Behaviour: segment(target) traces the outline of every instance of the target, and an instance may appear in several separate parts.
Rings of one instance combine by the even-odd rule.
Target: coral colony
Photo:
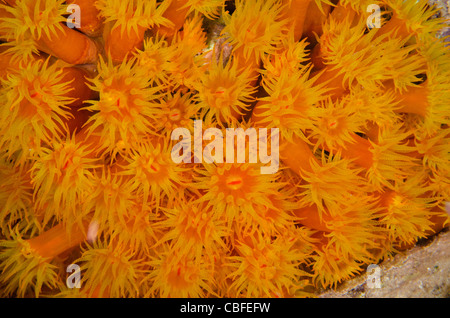
[[[449,218],[445,208],[450,200],[450,57],[446,39],[438,36],[446,22],[438,16],[439,9],[424,0],[163,0],[0,0],[0,294],[4,297],[309,297],[364,272],[368,267],[412,247],[419,239],[430,237],[448,226]]]

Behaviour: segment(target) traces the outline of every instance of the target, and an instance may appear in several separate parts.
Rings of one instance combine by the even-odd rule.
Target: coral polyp
[[[308,273],[302,271],[299,267],[299,260],[305,255],[296,248],[293,240],[288,240],[281,238],[272,241],[268,238],[262,237],[259,235],[255,237],[250,236],[251,241],[245,242],[238,242],[236,248],[238,256],[230,256],[226,265],[231,268],[231,273],[228,277],[233,278],[233,282],[230,286],[230,292],[234,295],[246,297],[264,296],[265,297],[285,297],[294,295],[297,290],[303,287],[304,282],[301,278],[309,277]]]
[[[199,104],[194,100],[195,96],[189,93],[183,94],[180,92],[175,92],[177,93],[167,95],[162,102],[161,108],[164,114],[156,128],[164,134],[170,135],[175,128],[182,127],[188,128],[192,132],[194,127],[192,119],[198,116]]]
[[[170,62],[173,56],[174,52],[173,47],[169,45],[167,41],[163,38],[154,37],[156,38],[150,38],[145,40],[143,46],[143,50],[136,50],[135,54],[138,59],[138,63],[140,67],[145,68],[146,73],[159,85],[163,83],[168,80],[169,74]]]
[[[198,84],[198,95],[199,103],[203,110],[206,122],[217,121],[227,123],[227,121],[235,122],[239,115],[243,115],[248,109],[249,105],[254,99],[252,95],[256,90],[250,83],[255,80],[248,69],[242,70],[238,70],[237,63],[228,63],[226,66],[220,59],[219,63],[211,63],[207,73],[202,76],[201,80]]]
[[[95,163],[96,159],[89,158],[89,152],[86,145],[80,145],[76,144],[73,138],[57,143],[55,142],[52,149],[43,147],[31,170],[31,181],[34,187],[34,195],[37,208],[40,207],[52,200],[57,210],[75,214],[75,208],[78,202],[83,202],[86,195],[92,190],[92,170],[96,167]]]
[[[214,295],[213,288],[215,284],[213,274],[213,262],[204,257],[199,258],[185,250],[180,250],[170,247],[165,244],[161,249],[157,256],[152,257],[148,264],[153,269],[147,276],[144,281],[149,283],[149,287],[146,296],[180,298],[193,298],[204,297]],[[174,253],[177,257],[171,257]]]
[[[92,89],[99,92],[100,97],[99,100],[93,101],[85,109],[94,113],[87,122],[89,133],[99,136],[105,151],[112,152],[116,149],[117,143],[121,140],[123,145],[128,145],[136,142],[145,135],[150,134],[153,130],[156,122],[160,115],[160,103],[158,99],[164,96],[159,87],[150,87],[151,79],[145,76],[141,68],[134,64],[133,60],[129,62],[125,61],[118,67],[114,67],[111,61],[101,61],[99,63],[99,74],[93,81]],[[100,131],[98,127],[103,127]]]
[[[431,231],[432,222],[431,219],[436,212],[433,212],[431,208],[439,202],[441,198],[430,195],[426,195],[427,187],[423,185],[420,189],[412,186],[418,184],[424,184],[425,174],[420,173],[403,182],[396,182],[393,189],[382,194],[381,199],[383,209],[378,212],[380,222],[386,227],[389,241],[396,248],[403,245],[410,245],[415,243],[417,239],[425,237],[427,233]]]
[[[95,2],[95,6],[99,11],[101,16],[105,19],[105,23],[114,22],[113,30],[118,27],[118,30],[123,36],[124,32],[129,35],[131,30],[138,32],[138,28],[142,28],[146,29],[156,25],[165,25],[170,24],[170,21],[163,17],[163,13],[167,8],[168,2],[163,2],[162,4],[158,4],[156,0],[148,1],[137,0],[125,1],[114,1],[112,2],[108,1],[100,0]]]
[[[36,223],[32,221],[35,217],[34,213],[29,213],[33,202],[32,198],[33,188],[31,182],[31,178],[29,172],[30,166],[26,165],[22,167],[13,167],[13,165],[5,160],[0,163],[0,175],[2,180],[6,180],[0,185],[0,200],[1,204],[0,217],[3,221],[1,226],[3,234],[8,237],[13,233],[10,233],[15,224],[20,223],[24,223],[25,228],[35,228]],[[19,225],[20,233],[23,229]]]
[[[15,6],[1,5],[1,8],[7,12],[11,17],[4,19],[0,22],[0,28],[6,39],[14,44],[24,48],[21,41],[30,41],[25,54],[30,54],[38,49],[42,36],[49,38],[56,35],[56,29],[63,31],[62,24],[66,19],[62,16],[66,13],[64,1],[44,0],[32,1],[24,0],[20,0],[15,2]],[[25,52],[17,52],[16,56],[22,56]]]
[[[61,287],[63,282],[58,278],[57,266],[49,263],[46,258],[41,256],[32,248],[28,242],[17,236],[14,240],[1,243],[2,251],[0,259],[2,262],[1,268],[2,272],[1,283],[5,287],[2,293],[2,297],[16,295],[19,297],[23,297],[31,291],[37,298],[44,286],[54,289]],[[16,275],[17,271],[21,271],[21,275]]]
[[[141,144],[135,147],[131,154],[124,158],[125,162],[124,169],[120,174],[129,177],[131,183],[131,190],[137,193],[142,199],[145,205],[148,201],[155,201],[156,206],[159,207],[163,200],[167,200],[171,202],[178,197],[177,187],[184,187],[188,184],[187,173],[187,168],[176,164],[172,161],[170,150],[167,144],[158,143],[156,140],[154,143],[150,142]]]
[[[20,152],[17,163],[20,164],[30,157],[33,153],[45,144],[49,144],[53,140],[64,134],[64,120],[69,118],[68,105],[72,100],[65,95],[71,90],[69,83],[64,82],[62,70],[58,68],[57,64],[49,65],[49,61],[35,60],[25,65],[15,72],[10,73],[7,79],[2,82],[3,89],[0,98],[9,107],[2,107],[0,118],[2,128],[0,142],[3,154],[10,158],[15,152]]]
[[[225,1],[223,0],[188,0],[185,6],[190,8],[188,12],[188,15],[191,11],[195,11],[203,15],[209,19],[213,19],[219,17],[220,12],[223,7],[224,7]]]
[[[113,0],[4,0],[0,6],[0,297],[173,297],[177,298],[222,297],[236,298],[313,297],[363,273],[372,264],[378,264],[445,230],[449,224],[448,207],[450,200],[450,50],[443,32],[447,24],[438,7],[425,0]],[[79,275],[81,285],[72,286]]]
[[[76,261],[81,264],[81,270],[85,271],[85,275],[87,282],[84,290],[89,291],[86,296],[91,297],[94,295],[98,297],[110,297],[114,298],[123,297],[137,297],[140,291],[138,282],[142,279],[143,269],[142,260],[135,258],[133,251],[127,251],[125,247],[116,247],[112,245],[97,245],[97,244],[82,251],[82,256]]]
[[[271,196],[275,196],[282,187],[283,183],[277,183],[277,175],[261,175],[259,165],[222,163],[224,164],[214,165],[205,164],[203,168],[198,170],[198,177],[195,178],[198,187],[204,194],[197,200],[200,202],[206,202],[208,207],[212,205],[212,211],[220,217],[225,217],[228,227],[238,227],[237,231],[241,228],[252,231],[258,223],[258,210],[270,208],[275,209],[271,200]]]
[[[253,111],[253,119],[257,125],[270,128],[275,127],[279,128],[282,136],[288,140],[292,140],[293,135],[303,137],[301,127],[309,128],[309,123],[307,120],[309,111],[327,97],[327,90],[321,85],[314,85],[317,77],[310,78],[311,66],[299,68],[295,73],[288,72],[284,73],[279,76],[268,73],[262,75],[262,86],[268,95],[259,99]]]
[[[159,226],[167,233],[161,238],[161,242],[170,241],[172,248],[179,250],[183,250],[183,253],[192,254],[199,258],[209,256],[212,260],[215,255],[219,255],[218,251],[229,249],[224,242],[224,238],[228,236],[229,232],[225,224],[225,218],[218,218],[211,208],[205,208],[205,204],[198,204],[192,201],[180,204],[172,209],[168,209],[163,213],[167,216],[167,220],[162,221]]]
[[[252,62],[258,62],[263,58],[265,54],[274,52],[275,48],[281,41],[283,32],[287,30],[286,22],[282,17],[282,5],[280,1],[270,1],[236,1],[236,9],[232,15],[227,13],[223,15],[226,26],[223,31],[227,36],[230,43],[234,48],[236,56],[244,62],[248,60],[252,66]]]

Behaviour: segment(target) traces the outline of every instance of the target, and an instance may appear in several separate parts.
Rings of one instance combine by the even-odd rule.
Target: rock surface
[[[379,264],[378,270],[373,271],[372,268],[367,272],[362,275],[344,283],[335,290],[325,291],[318,296],[322,298],[450,298],[450,232],[448,229],[425,241],[421,242],[413,248],[403,254],[399,254],[391,259]]]
[[[441,37],[450,36],[450,1],[448,0],[429,0],[429,3],[438,7],[440,12],[437,16],[442,17],[446,19],[448,27],[443,28],[440,35]],[[447,38],[446,41],[450,41],[450,38]]]

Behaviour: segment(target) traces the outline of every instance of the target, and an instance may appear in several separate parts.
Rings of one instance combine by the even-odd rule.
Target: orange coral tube
[[[398,101],[400,108],[395,112],[400,112],[411,113],[420,115],[424,117],[427,115],[428,101],[428,96],[429,92],[426,86],[420,86],[416,87],[409,87],[407,91],[401,94],[396,94],[396,101]]]
[[[367,139],[363,138],[356,134],[352,135],[356,143],[348,143],[345,149],[342,149],[342,156],[349,159],[355,159],[355,163],[364,168],[369,169],[373,164],[373,156],[370,150],[371,144]]]
[[[315,82],[317,86],[323,83],[330,89],[329,94],[334,98],[338,98],[346,93],[348,88],[344,83],[344,74],[338,74],[339,70],[328,68],[326,65],[322,70],[318,71],[312,73],[310,77],[312,78],[318,75],[316,82]],[[321,65],[319,62],[319,69]]]
[[[87,78],[91,77],[88,71],[79,67],[64,67],[63,72],[62,83],[70,82],[71,91],[64,95],[76,100],[67,106],[71,107],[69,111],[74,117],[66,120],[70,134],[75,131],[80,131],[85,122],[87,121],[90,115],[89,111],[80,108],[83,106],[84,101],[95,99],[98,94],[87,86]]]
[[[295,216],[299,218],[299,223],[310,228],[324,232],[330,232],[325,223],[323,217],[328,216],[324,213],[320,215],[316,205],[312,206],[306,207],[294,210],[293,212]]]
[[[355,142],[350,144],[350,142],[346,143],[345,147],[341,147],[337,146],[337,150],[340,150],[342,153],[342,157],[347,159],[354,160],[355,163],[361,167],[366,169],[370,169],[373,164],[373,156],[370,150],[371,144],[369,140],[363,138],[356,134],[353,134],[352,137]],[[316,143],[318,141],[311,139],[312,142]],[[328,151],[331,149],[324,149]],[[323,146],[326,147],[326,145]]]
[[[188,0],[172,0],[172,1],[166,10],[163,14],[163,16],[172,22],[174,26],[161,26],[155,29],[160,35],[165,36],[171,38],[183,25],[191,6],[186,6]]]
[[[315,1],[311,1],[308,7],[304,22],[303,31],[304,36],[308,37],[310,40],[315,38],[315,34],[321,37],[322,31],[322,25],[326,20],[331,9],[331,6],[328,4],[323,4],[323,13],[320,9]]]
[[[109,25],[105,26],[104,34],[105,42],[105,51],[110,54],[111,58],[114,63],[121,63],[125,58],[128,54],[128,58],[132,57],[131,52],[136,49],[142,49],[143,47],[144,35],[147,28],[137,25],[137,32],[133,29],[131,29],[128,35],[127,32],[121,32],[120,27],[113,29],[110,23]]]
[[[375,40],[375,38],[385,34],[389,34],[391,36],[395,35],[396,36],[400,37],[405,38],[411,35],[406,26],[406,22],[401,19],[400,19],[394,14],[390,20],[385,23],[382,27],[377,30],[377,32],[374,37]]]
[[[41,38],[37,42],[41,50],[56,57],[61,59],[70,64],[83,64],[96,63],[98,55],[98,50],[95,42],[84,34],[69,28],[65,25],[61,24],[63,31],[55,27],[55,33],[48,37],[44,32]]]
[[[291,27],[294,31],[294,38],[296,42],[300,40],[303,34],[304,24],[309,6],[312,0],[290,0],[290,5],[287,5],[284,7],[283,14],[291,20]]]
[[[295,136],[292,143],[287,141],[280,145],[280,157],[283,162],[293,171],[298,174],[301,174],[301,171],[309,172],[313,172],[310,162],[310,160],[315,160],[319,164],[318,160],[315,157],[307,143],[298,137]]]
[[[80,143],[87,145],[89,145],[92,150],[86,157],[91,159],[96,158],[97,158],[97,154],[96,153],[100,147],[101,145],[100,140],[101,140],[100,136],[96,135],[94,130],[94,133],[89,134],[89,126],[84,126],[81,130],[76,133],[75,137],[75,141],[77,144]]]
[[[101,31],[103,24],[102,18],[99,18],[99,10],[95,6],[95,1],[89,0],[68,0],[67,3],[70,4],[78,4],[82,13],[81,20],[81,25],[79,30],[89,36],[94,37],[101,35]]]
[[[364,128],[363,131],[366,137],[373,142],[378,142],[379,128],[379,127],[376,123],[369,121],[371,122],[367,122],[367,126],[365,130]]]
[[[333,10],[331,13],[331,17],[337,21],[341,21],[347,18],[348,19],[352,19],[350,20],[354,21],[356,16],[357,16],[357,12],[349,5],[345,6],[347,5],[338,4]]]
[[[63,70],[62,83],[71,82],[69,86],[73,89],[64,96],[77,99],[72,103],[67,106],[81,106],[85,100],[93,99],[96,97],[97,93],[90,89],[87,85],[87,78],[91,77],[87,70],[78,67],[66,67],[61,70]]]
[[[80,131],[85,123],[89,120],[91,114],[88,110],[81,109],[78,107],[72,107],[69,111],[73,117],[74,118],[70,118],[66,121],[67,123],[68,128],[68,132],[71,136],[72,133]]]
[[[75,247],[85,240],[85,235],[81,229],[76,225],[72,228],[71,235],[69,236],[66,228],[62,224],[58,224],[49,230],[36,237],[29,239],[28,241],[31,247],[39,253],[42,257],[49,258],[53,258],[67,250],[71,248]]]

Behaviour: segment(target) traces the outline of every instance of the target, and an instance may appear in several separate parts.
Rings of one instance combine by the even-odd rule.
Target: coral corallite
[[[369,264],[377,264],[448,227],[449,218],[445,208],[450,199],[450,46],[439,34],[446,21],[439,17],[439,9],[424,0],[380,0],[380,26],[367,25],[369,1],[339,0],[230,0],[114,0],[110,1],[0,0],[0,297],[312,297],[364,272]],[[71,263],[80,267],[81,288],[71,288],[66,279]],[[82,25],[67,26],[68,4],[79,5]],[[276,172],[263,174],[267,157],[278,155]],[[265,131],[273,133],[271,141],[253,136],[251,131]],[[192,135],[194,140],[176,139],[178,128]],[[251,141],[267,146],[253,157]],[[177,144],[183,147],[182,163],[175,160]]]

